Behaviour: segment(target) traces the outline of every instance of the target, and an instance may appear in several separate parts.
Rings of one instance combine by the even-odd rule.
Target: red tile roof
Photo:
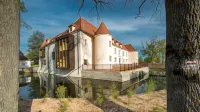
[[[45,39],[40,48],[41,49],[51,42],[52,38],[47,38],[49,39]]]
[[[79,19],[72,24],[68,26],[73,26],[76,28],[71,32],[69,32],[69,29],[68,29],[52,38],[50,42],[49,43],[45,42],[48,40],[46,40],[42,43],[41,48],[42,48],[46,45],[52,43],[54,40],[55,42],[55,39],[60,37],[74,32],[80,30],[90,35],[95,36],[97,34],[110,34],[110,33],[105,24],[104,23],[104,22],[101,23],[98,29],[92,24],[83,18],[81,16]],[[113,45],[117,47],[120,47],[115,44],[118,43],[120,44],[118,45],[122,45],[122,49],[129,51],[136,51],[136,50],[131,44],[125,45],[121,43],[121,42],[114,38],[111,39],[114,41]]]
[[[46,46],[47,41],[46,40],[48,39],[45,39],[42,44],[40,48],[41,49]]]
[[[128,45],[124,45],[129,52],[134,51],[138,51],[130,44],[126,44]]]
[[[101,23],[98,29],[95,34],[110,34],[110,33],[105,24],[103,23],[105,22],[101,22]]]
[[[117,43],[120,45],[122,45],[122,49],[127,50],[125,46],[123,46],[125,45],[121,43],[121,42],[114,38],[111,39],[114,41],[113,45],[117,47],[120,47],[118,46],[117,46],[116,42]]]
[[[73,31],[73,32],[76,31],[80,30],[89,34],[93,36],[94,36],[96,31],[97,31],[97,28],[89,22],[83,18],[81,16],[79,19],[69,26],[74,26],[75,28]],[[68,29],[62,34],[65,35],[69,33],[69,29]]]

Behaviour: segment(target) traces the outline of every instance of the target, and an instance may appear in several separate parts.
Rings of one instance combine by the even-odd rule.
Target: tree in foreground
[[[43,42],[45,38],[45,36],[42,32],[38,31],[34,31],[36,32],[32,32],[34,33],[29,37],[28,42],[28,48],[27,52],[28,50],[27,57],[27,58],[32,59],[30,60],[34,61],[34,64],[38,64],[39,58],[39,51],[40,47]]]
[[[0,3],[0,112],[18,112],[18,85],[19,87],[18,80],[18,76],[19,68],[18,70],[19,58],[19,47],[20,27],[20,1],[18,0],[1,0]]]
[[[166,65],[167,87],[167,112],[196,112],[200,111],[200,78],[199,61],[195,67],[187,69],[186,62],[192,60],[198,61],[200,56],[200,0],[165,0],[166,18]],[[99,11],[105,7],[110,8],[110,5],[114,4],[113,0],[91,0],[94,4],[91,10],[95,10],[97,12],[97,16],[99,16]],[[137,17],[140,17],[141,11],[141,7],[148,1],[153,2],[157,4],[156,11],[162,0],[143,0],[141,3]],[[80,0],[81,5],[79,11],[83,8],[85,0]],[[134,0],[126,0],[124,4],[129,4],[129,2]]]

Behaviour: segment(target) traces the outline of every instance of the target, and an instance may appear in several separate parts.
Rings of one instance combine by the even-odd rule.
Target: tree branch
[[[105,7],[106,8],[109,8],[110,10],[112,5],[113,7],[113,0],[91,0],[94,4],[92,8],[91,8],[89,12],[90,12],[91,16],[92,14],[95,10],[97,14],[97,18],[100,19],[100,16],[99,11],[103,11]],[[81,4],[81,5],[79,9],[78,14],[80,14],[80,12],[84,5],[85,0],[80,0]]]

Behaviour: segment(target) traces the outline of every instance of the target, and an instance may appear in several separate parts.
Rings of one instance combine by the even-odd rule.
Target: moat
[[[131,86],[135,85],[135,87],[133,90],[136,94],[145,93],[145,89],[148,88],[148,84],[149,80],[154,83],[155,87],[155,91],[166,89],[166,77],[162,77],[165,75],[165,71],[155,71],[151,70],[148,74],[142,75],[138,77],[128,81],[122,82],[117,82],[101,80],[91,79],[82,78],[68,77],[61,77],[54,75],[43,74],[33,73],[34,74],[28,73],[21,73],[19,76],[20,86],[19,91],[19,95],[20,99],[29,99],[42,98],[47,94],[51,97],[55,97],[55,93],[57,85],[63,85],[67,88],[66,91],[66,97],[70,97],[75,98],[73,97],[78,97],[83,93],[92,99],[96,99],[96,94],[98,91],[99,84],[103,87],[103,92],[105,96],[109,96],[110,94],[110,86],[114,83],[116,86],[121,95],[122,95],[126,94],[126,90]],[[90,87],[87,86],[90,85]]]

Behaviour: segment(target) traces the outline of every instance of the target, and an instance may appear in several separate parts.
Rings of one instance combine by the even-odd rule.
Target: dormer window
[[[72,26],[70,28],[70,32],[73,31]]]
[[[119,43],[116,43],[117,46],[119,46]]]
[[[75,24],[73,24],[67,27],[69,27],[69,32],[72,32],[75,28]]]
[[[122,45],[119,46],[122,48]]]

